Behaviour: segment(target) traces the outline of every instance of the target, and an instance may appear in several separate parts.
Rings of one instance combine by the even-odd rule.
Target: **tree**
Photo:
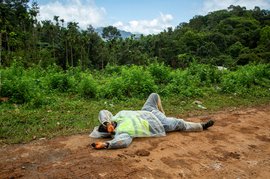
[[[104,27],[102,32],[102,36],[105,40],[110,41],[115,40],[121,37],[121,35],[117,28],[112,26],[107,26],[109,27]]]
[[[79,26],[78,28],[78,23],[74,22],[69,22],[67,26],[67,32],[68,46],[70,50],[70,63],[68,63],[72,66],[74,66],[75,65],[74,60],[74,52],[77,47],[76,43],[78,40],[79,31],[78,30]]]
[[[245,47],[240,43],[242,42],[237,41],[236,43],[230,46],[228,50],[229,50],[230,55],[234,58],[238,57],[240,53],[240,51]]]
[[[270,48],[270,26],[266,26],[262,28],[260,32],[260,41],[259,41],[261,45],[265,45],[263,46]]]

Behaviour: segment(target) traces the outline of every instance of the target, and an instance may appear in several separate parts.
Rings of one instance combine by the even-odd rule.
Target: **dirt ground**
[[[210,117],[216,121],[215,126],[205,131],[189,133],[185,132],[175,132],[169,133],[166,137],[156,138],[141,138],[135,139],[129,147],[124,149],[110,150],[95,150],[89,147],[89,144],[98,140],[89,138],[88,134],[70,136],[68,137],[58,137],[50,140],[44,139],[39,139],[27,144],[1,146],[0,151],[0,178],[137,178],[248,178],[270,178],[270,105],[245,109],[230,109],[205,116],[200,116],[188,118],[187,120],[198,122],[203,121]]]

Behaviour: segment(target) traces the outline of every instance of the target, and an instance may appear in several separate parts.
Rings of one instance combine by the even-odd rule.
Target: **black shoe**
[[[210,127],[214,125],[214,121],[213,120],[209,120],[206,122],[201,123],[201,124],[203,128],[203,130],[205,130]]]

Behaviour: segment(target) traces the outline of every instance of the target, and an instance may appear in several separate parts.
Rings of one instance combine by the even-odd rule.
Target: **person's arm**
[[[128,147],[131,143],[132,141],[132,137],[126,133],[121,133],[123,134],[115,135],[115,136],[113,140],[109,141],[108,140],[109,145],[108,148],[111,149],[124,148]]]
[[[97,142],[92,144],[92,148],[93,147],[96,149],[112,149],[125,148],[129,146],[132,141],[132,137],[125,133],[121,133],[123,134],[115,135],[114,139],[109,141],[103,142]]]

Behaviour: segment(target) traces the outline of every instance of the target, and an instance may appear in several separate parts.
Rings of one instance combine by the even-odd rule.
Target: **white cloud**
[[[230,5],[240,5],[242,8],[243,6],[246,7],[248,9],[254,9],[255,6],[257,6],[261,8],[262,9],[269,9],[270,7],[270,1],[268,0],[221,0],[204,0],[203,5],[203,14],[217,10],[223,9],[227,9]]]
[[[119,29],[134,33],[151,34],[155,34],[159,33],[165,29],[166,29],[173,26],[171,23],[173,19],[173,16],[169,14],[166,14],[160,13],[160,16],[151,20],[134,20],[127,22],[129,23],[124,23],[120,21],[117,22],[112,25],[116,27]]]
[[[59,1],[57,1],[51,2],[45,5],[40,5],[40,13],[39,20],[53,20],[53,16],[59,16],[59,19],[63,19],[66,21],[64,22],[69,22],[73,21],[75,22],[79,22],[79,26],[84,29],[90,24],[94,26],[98,26],[102,25],[104,18],[106,14],[106,10],[105,9],[101,7],[97,7],[94,3],[95,2],[89,0],[83,3],[79,0],[69,0],[64,4]]]

